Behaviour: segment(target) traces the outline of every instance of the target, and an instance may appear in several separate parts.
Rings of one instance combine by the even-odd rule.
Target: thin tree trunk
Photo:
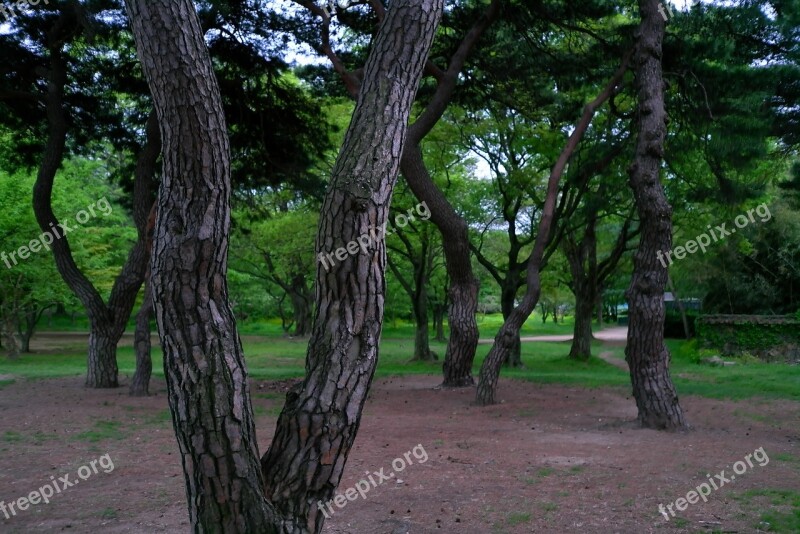
[[[145,280],[144,298],[136,317],[136,325],[134,339],[134,346],[136,358],[136,368],[129,387],[129,395],[134,396],[149,396],[149,384],[152,372],[150,319],[153,315],[153,306],[151,289],[149,280]]]
[[[483,406],[495,403],[497,383],[502,363],[508,356],[521,327],[537,304],[541,292],[540,281],[540,271],[545,249],[554,230],[554,220],[558,185],[567,163],[589,125],[595,111],[612,93],[624,75],[628,62],[627,56],[609,83],[595,100],[585,106],[581,119],[570,136],[549,177],[547,191],[536,238],[527,267],[527,288],[519,306],[515,308],[496,335],[493,345],[482,366],[477,390],[476,403]]]
[[[182,455],[193,532],[304,534],[321,532],[325,517],[319,505],[331,497],[339,482],[355,436],[377,360],[385,296],[385,244],[381,239],[366,253],[348,257],[333,273],[317,267],[317,302],[303,383],[289,391],[270,449],[259,463],[245,363],[227,293],[227,251],[230,226],[230,165],[225,123],[218,89],[195,8],[189,0],[126,0],[135,40],[159,115],[164,145],[164,170],[152,260],[153,296],[162,344],[172,418]],[[398,171],[410,109],[443,7],[441,0],[399,0],[391,5],[375,39],[364,70],[364,82],[320,215],[317,250],[332,250],[383,225],[387,221],[392,190]]]
[[[417,288],[418,294],[417,301],[414,306],[415,330],[415,340],[413,361],[433,361],[437,359],[436,355],[431,351],[429,341],[428,308],[427,304],[426,289],[424,285]]]
[[[665,308],[663,299],[668,270],[657,259],[657,251],[671,250],[671,209],[660,181],[660,168],[666,131],[666,115],[664,107],[664,85],[661,62],[665,22],[659,13],[660,0],[638,0],[641,19],[635,56],[635,76],[638,95],[639,131],[634,159],[628,171],[640,221],[641,237],[633,262],[634,267],[630,286],[626,294],[629,305],[629,322],[627,345],[625,350],[638,411],[638,421],[643,427],[659,429],[678,429],[687,427],[669,371],[669,353],[663,338]]]

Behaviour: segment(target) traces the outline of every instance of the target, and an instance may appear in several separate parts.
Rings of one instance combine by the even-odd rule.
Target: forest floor
[[[777,399],[719,400],[691,395],[682,396],[681,403],[693,430],[676,434],[636,429],[634,403],[626,387],[583,387],[500,379],[497,405],[481,409],[473,405],[474,389],[441,390],[438,375],[376,378],[338,491],[342,493],[381,468],[390,479],[376,484],[340,507],[332,503],[324,532],[364,534],[576,532],[602,533],[691,532],[796,532],[800,514],[800,402]],[[0,509],[0,532],[179,533],[188,531],[182,469],[167,405],[165,382],[154,378],[151,398],[130,398],[126,390],[85,390],[82,377],[16,380],[0,387],[0,500],[7,504],[67,475],[76,485],[7,519]],[[291,380],[251,382],[261,453],[265,451]],[[719,485],[721,470],[730,481],[680,512],[673,503],[711,478]],[[676,515],[666,520],[658,505],[671,506]],[[94,459],[98,473],[88,472]]]

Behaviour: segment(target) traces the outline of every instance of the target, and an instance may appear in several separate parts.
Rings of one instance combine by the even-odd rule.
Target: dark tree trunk
[[[476,403],[483,406],[495,403],[497,383],[502,363],[513,349],[515,340],[522,325],[535,308],[541,292],[540,281],[540,271],[546,247],[550,241],[554,230],[554,221],[559,182],[568,161],[589,125],[595,111],[612,93],[622,78],[627,68],[627,58],[597,98],[585,106],[581,119],[572,133],[553,168],[549,177],[546,196],[533,249],[528,261],[526,279],[527,284],[526,291],[519,306],[515,308],[499,330],[492,346],[481,368],[479,383],[477,388]]]
[[[380,241],[365,254],[350,256],[334,272],[328,273],[318,265],[316,282],[318,303],[308,351],[306,380],[287,395],[287,402],[279,418],[273,443],[262,462],[266,480],[266,493],[284,517],[301,518],[308,531],[321,532],[324,516],[320,504],[330,499],[341,478],[347,456],[353,443],[376,364],[385,296],[385,243]],[[321,211],[317,250],[332,250],[387,222],[392,189],[399,169],[409,113],[443,6],[439,0],[421,0],[417,2],[393,1],[380,27],[364,70],[364,77],[355,111],[341,151],[333,170],[332,182]]]
[[[513,312],[514,308],[517,291],[516,283],[511,287],[505,286],[501,292],[501,309],[504,321],[508,319]],[[507,358],[502,364],[514,368],[522,367],[521,356],[521,348],[520,331],[519,330],[511,334],[516,338],[512,340],[512,344]],[[515,280],[519,277],[517,272],[508,272],[508,278]]]
[[[66,235],[56,236],[51,246],[58,271],[67,285],[83,304],[90,322],[90,340],[88,350],[86,388],[112,388],[118,386],[116,354],[116,345],[124,331],[145,273],[146,259],[142,230],[146,221],[141,216],[140,200],[149,198],[151,174],[142,175],[137,165],[134,198],[134,218],[140,231],[139,239],[132,249],[120,274],[116,279],[107,306],[96,289],[76,265]],[[33,193],[33,210],[38,223],[43,232],[53,233],[59,222],[52,209],[51,199],[54,180],[64,155],[67,131],[67,125],[63,104],[64,89],[67,82],[66,60],[63,54],[64,36],[53,31],[48,38],[48,49],[50,56],[50,68],[46,99],[46,111],[48,123],[48,137]],[[147,199],[144,209],[144,218],[150,203]]]
[[[666,127],[661,59],[665,22],[659,13],[660,0],[639,0],[639,7],[642,21],[638,33],[638,42],[634,60],[636,85],[638,93],[638,137],[634,160],[628,170],[640,221],[641,239],[633,261],[634,267],[630,286],[626,294],[629,305],[629,322],[626,355],[638,411],[638,421],[643,427],[659,429],[678,429],[687,427],[669,371],[669,355],[663,336],[665,310],[663,297],[667,278],[667,269],[657,260],[657,252],[671,250],[671,209],[660,181],[660,171]]]
[[[594,299],[590,292],[580,287],[576,287],[575,300],[576,300],[575,311],[575,321],[572,344],[569,355],[570,358],[583,361],[588,360],[591,356],[591,343],[593,338],[592,327],[592,319],[594,311]]]
[[[572,343],[569,355],[571,359],[587,361],[591,356],[592,328],[592,319],[596,297],[597,271],[597,252],[595,227],[597,222],[597,213],[590,206],[582,239],[578,242],[570,235],[561,242],[570,267],[572,281],[571,288],[575,297],[575,320]]]
[[[309,300],[309,293],[303,284],[303,287],[294,289],[290,294],[293,311],[294,329],[293,336],[300,337],[310,334],[312,323],[312,306]]]
[[[129,392],[130,396],[149,396],[149,384],[152,372],[150,319],[153,315],[153,304],[150,283],[148,279],[145,283],[144,292],[144,298],[136,317],[136,325],[134,339],[134,346],[136,358],[136,368],[130,384]]]
[[[439,342],[443,342],[447,341],[444,330],[444,319],[446,312],[446,306],[440,304],[436,304],[433,311],[434,316],[433,318],[435,334],[435,341]]]
[[[164,150],[164,170],[152,260],[153,296],[165,360],[165,368],[173,421],[182,454],[192,530],[198,533],[321,533],[324,517],[319,505],[331,497],[338,484],[355,436],[377,361],[385,294],[385,244],[380,240],[367,253],[350,256],[331,273],[317,267],[317,302],[303,383],[289,391],[269,452],[259,461],[244,358],[227,295],[227,251],[230,226],[230,160],[224,118],[219,92],[194,5],[188,0],[126,0],[137,47],[161,121]],[[402,151],[410,109],[443,7],[441,0],[400,0],[392,4],[380,26],[364,70],[364,82],[320,215],[317,251],[333,250],[385,223]]]
[[[446,71],[429,64],[438,82],[434,94],[422,113],[409,129],[401,163],[401,171],[416,197],[427,204],[432,213],[431,220],[442,233],[447,274],[450,280],[449,297],[450,302],[449,315],[450,334],[443,367],[443,387],[465,387],[474,385],[472,366],[479,337],[479,333],[476,319],[479,283],[472,270],[467,225],[454,209],[445,196],[435,185],[424,163],[420,143],[441,118],[451,99],[465,61],[483,33],[499,14],[501,0],[492,0],[484,15],[475,24],[465,36],[451,58]],[[341,76],[345,85],[351,96],[357,96],[360,85],[359,76],[347,71],[341,59],[334,53],[327,40],[328,30],[327,25],[323,35],[323,46],[335,69]],[[312,5],[311,11],[322,17],[322,10]],[[382,13],[380,8],[375,8],[380,18]]]
[[[457,213],[443,194],[434,184],[425,166],[419,144],[423,136],[418,132],[412,140],[411,135],[415,130],[416,123],[411,127],[410,140],[403,153],[401,169],[407,182],[417,198],[426,202],[431,213],[431,220],[441,232],[447,273],[450,280],[448,298],[450,302],[449,317],[450,333],[443,366],[443,386],[455,388],[473,386],[472,367],[479,336],[476,317],[479,283],[472,270],[467,224]],[[417,139],[417,144],[411,144]]]
[[[425,285],[418,289],[419,293],[414,306],[415,330],[414,361],[435,361],[437,358],[436,354],[430,349],[429,340],[428,308],[427,301],[427,295]]]

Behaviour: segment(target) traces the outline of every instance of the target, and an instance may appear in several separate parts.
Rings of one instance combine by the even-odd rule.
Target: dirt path
[[[609,327],[594,333],[594,337],[603,341],[612,342],[625,342],[627,339],[627,327],[624,326],[620,327]],[[543,336],[524,336],[520,338],[522,342],[553,342],[572,341],[573,335],[545,335]],[[479,344],[490,344],[494,342],[494,338],[485,338],[479,340]]]
[[[393,472],[393,462],[419,447],[400,473],[334,511],[325,528],[326,534],[649,533],[684,533],[702,531],[754,532],[763,511],[788,511],[776,503],[775,494],[748,496],[744,492],[800,489],[800,404],[791,402],[722,401],[686,396],[680,400],[695,431],[675,434],[633,429],[636,408],[626,388],[589,389],[500,379],[499,404],[485,409],[473,406],[474,388],[438,391],[439,375],[376,380],[369,396],[358,436],[339,488],[343,492],[374,471]],[[0,511],[0,533],[187,533],[188,529],[181,463],[167,408],[164,381],[154,380],[155,397],[130,399],[125,390],[85,390],[81,378],[17,382],[0,389],[0,501],[11,502],[66,474],[74,474],[92,460],[109,453],[115,467],[110,473],[100,472],[57,494],[49,504],[40,503],[6,520]],[[770,462],[753,468],[668,521],[659,512],[659,504],[669,505],[706,480],[705,474],[727,469],[762,446]],[[266,451],[288,383],[255,382],[251,384],[261,452]]]

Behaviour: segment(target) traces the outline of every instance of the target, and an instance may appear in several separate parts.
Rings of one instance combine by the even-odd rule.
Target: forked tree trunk
[[[303,383],[289,391],[269,452],[259,461],[244,358],[227,294],[227,251],[230,226],[230,162],[224,117],[217,85],[194,6],[190,0],[126,0],[135,39],[161,122],[164,151],[164,170],[151,266],[154,302],[163,347],[170,406],[183,460],[192,531],[197,532],[248,533],[320,533],[325,518],[319,504],[330,499],[339,482],[355,435],[377,361],[385,294],[385,244],[381,241],[364,253],[351,256],[330,274],[317,267],[317,302]],[[364,70],[364,82],[320,215],[317,251],[333,250],[387,222],[392,190],[398,171],[410,109],[443,7],[442,0],[400,0],[393,2],[380,26]]]
[[[140,154],[134,185],[134,219],[140,232],[139,239],[130,252],[121,272],[116,279],[107,304],[93,285],[77,266],[72,256],[67,235],[55,233],[51,246],[56,266],[63,280],[84,306],[90,321],[90,339],[87,356],[88,366],[85,386],[91,388],[112,388],[118,386],[116,354],[116,346],[124,331],[145,273],[146,259],[142,229],[146,221],[152,172],[158,153],[157,148],[153,157],[146,151]],[[63,159],[67,133],[67,122],[63,104],[64,90],[67,83],[67,61],[64,55],[65,37],[55,30],[48,35],[48,47],[50,66],[45,102],[48,127],[48,136],[33,192],[33,210],[41,231],[53,234],[60,224],[52,209],[52,192],[55,177]],[[71,16],[62,11],[57,27],[62,31],[71,24]],[[71,221],[64,221],[69,228]]]
[[[663,333],[665,315],[664,290],[667,280],[667,270],[657,258],[657,252],[671,250],[671,209],[660,181],[660,168],[666,131],[666,115],[664,107],[664,85],[661,62],[665,22],[659,12],[660,0],[639,0],[641,23],[638,32],[638,43],[634,58],[636,84],[638,95],[638,137],[634,160],[628,170],[630,185],[633,191],[639,217],[641,233],[640,243],[633,260],[634,267],[630,286],[626,294],[629,306],[629,321],[627,345],[625,350],[638,411],[638,421],[643,427],[659,429],[678,429],[687,427],[669,371],[669,353],[664,341]]]
[[[528,261],[526,279],[527,284],[526,291],[519,305],[513,310],[496,335],[494,342],[481,368],[475,403],[482,406],[496,403],[496,389],[502,362],[507,359],[513,348],[521,327],[535,307],[541,294],[540,272],[545,250],[554,229],[554,220],[559,181],[570,158],[592,120],[594,112],[605,100],[609,98],[621,80],[627,68],[627,57],[616,72],[609,83],[595,99],[585,106],[582,116],[568,140],[549,176],[546,196],[533,249]],[[558,311],[554,310],[554,319]]]

